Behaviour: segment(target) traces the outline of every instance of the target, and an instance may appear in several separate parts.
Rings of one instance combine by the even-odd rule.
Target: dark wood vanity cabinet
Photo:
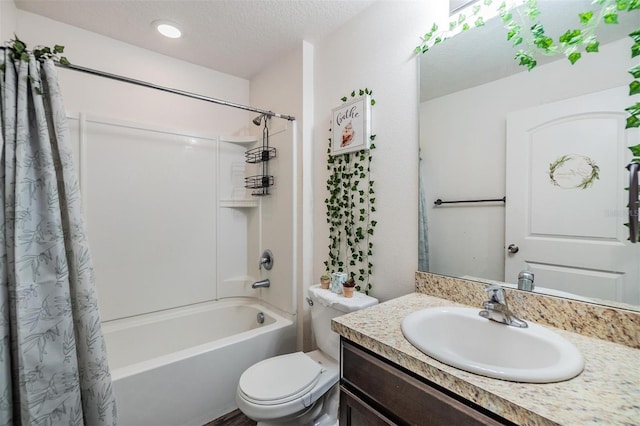
[[[340,426],[407,425],[418,425],[422,426],[437,425],[447,426],[458,425],[470,426],[479,425],[513,425],[513,423],[482,411],[468,402],[448,394],[421,378],[416,377],[404,371],[398,366],[342,338],[341,347],[340,415]]]

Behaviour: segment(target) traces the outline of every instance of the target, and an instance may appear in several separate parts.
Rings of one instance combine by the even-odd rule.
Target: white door
[[[632,157],[627,147],[640,143],[638,130],[624,130],[626,115],[624,109],[632,103],[626,86],[511,113],[507,117],[506,182],[505,281],[515,282],[519,271],[527,268],[535,273],[535,285],[591,297],[635,304],[640,304],[640,245],[628,243],[627,216],[628,193],[624,188],[628,186],[628,173],[624,168]]]

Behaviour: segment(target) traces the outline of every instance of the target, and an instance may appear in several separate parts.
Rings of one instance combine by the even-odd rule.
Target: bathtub
[[[252,299],[231,299],[206,303],[128,318],[105,322],[103,326],[118,411],[118,425],[123,426],[168,426],[187,425],[200,426],[237,408],[235,401],[236,386],[243,371],[256,362],[274,356],[295,351],[295,325],[291,318],[286,318]],[[261,325],[257,319],[258,313],[263,313],[264,321]]]

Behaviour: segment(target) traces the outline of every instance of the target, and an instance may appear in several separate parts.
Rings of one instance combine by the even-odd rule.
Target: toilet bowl
[[[339,336],[330,329],[331,318],[374,305],[378,303],[377,299],[358,293],[350,299],[321,288],[317,285],[309,288],[312,327],[320,350],[306,353],[300,352],[278,356],[261,361],[248,368],[242,375],[239,381],[236,394],[236,401],[240,410],[250,418],[258,422],[258,426],[267,426],[271,425],[288,426],[316,425],[321,426],[337,425],[338,388],[339,374]]]
[[[259,422],[265,423],[285,424],[290,423],[299,425],[305,422],[321,398],[339,381],[339,366],[337,362],[328,358],[318,350],[310,353],[297,352],[267,359],[252,366],[243,373],[238,386],[237,402],[240,409],[247,416]]]

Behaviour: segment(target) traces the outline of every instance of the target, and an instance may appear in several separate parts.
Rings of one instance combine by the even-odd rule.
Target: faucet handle
[[[485,287],[489,301],[490,302],[498,303],[502,304],[506,304],[506,297],[504,292],[504,288],[498,285],[489,285]]]
[[[535,287],[534,282],[534,274],[527,270],[522,270],[518,275],[518,289],[520,290],[533,291]]]
[[[266,270],[271,270],[273,266],[273,255],[271,251],[272,250],[267,249],[265,250],[264,250],[259,260],[259,264],[257,268],[262,269],[263,265]]]
[[[484,310],[479,312],[480,316],[497,322],[520,328],[525,328],[529,326],[525,321],[518,318],[511,312],[507,304],[504,288],[498,285],[489,285],[484,288],[488,295],[489,300],[485,301],[483,305]]]

